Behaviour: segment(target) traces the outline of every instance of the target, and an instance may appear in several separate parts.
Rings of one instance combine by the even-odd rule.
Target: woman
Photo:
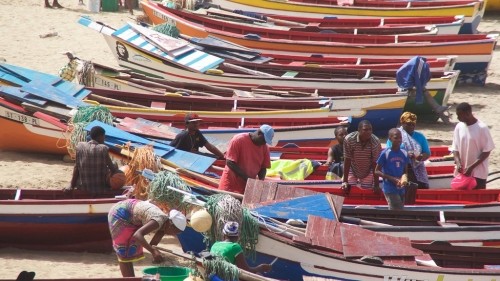
[[[211,253],[222,257],[231,263],[242,269],[253,273],[266,272],[271,270],[271,264],[261,264],[255,267],[251,267],[248,265],[244,256],[242,247],[238,244],[239,234],[239,223],[232,221],[228,221],[224,226],[223,232],[224,236],[224,241],[218,241],[211,247],[210,251]]]
[[[402,142],[401,147],[407,151],[410,159],[410,165],[408,171],[408,180],[417,183],[419,189],[429,189],[429,184],[428,175],[426,170],[424,161],[430,157],[430,148],[427,139],[422,133],[415,131],[417,116],[410,112],[404,112],[400,118],[401,127],[399,129],[402,134]],[[392,143],[388,139],[387,143],[387,147],[391,147]]]
[[[109,212],[108,217],[109,227],[113,243],[113,247],[117,255],[121,272],[123,277],[135,277],[133,262],[144,259],[143,248],[146,248],[153,256],[153,260],[158,263],[163,261],[163,257],[157,248],[152,247],[159,243],[165,234],[176,235],[185,229],[186,225],[186,218],[182,213],[176,210],[171,210],[168,216],[158,206],[148,201],[144,201],[133,199],[129,199],[119,202],[113,206]],[[149,243],[145,240],[145,235],[157,231]]]

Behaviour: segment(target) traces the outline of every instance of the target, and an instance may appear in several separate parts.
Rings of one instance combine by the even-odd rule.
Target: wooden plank
[[[74,97],[47,84],[40,81],[31,81],[31,82],[22,86],[21,89],[26,92],[32,95],[63,105],[65,105],[71,108],[76,108],[83,105],[87,105],[83,101]]]
[[[48,101],[44,99],[36,96],[30,95],[26,92],[22,91],[20,88],[9,86],[0,86],[0,96],[2,96],[8,99],[34,104],[40,106],[44,106],[47,102]]]
[[[330,220],[315,216],[309,216],[305,235],[311,242],[312,246],[325,248],[331,250],[342,253],[342,243],[339,229],[340,223]]]
[[[361,257],[367,255],[383,257],[400,256],[400,257],[407,256],[415,256],[422,255],[423,252],[412,247],[409,238],[403,237],[396,237],[364,229],[358,226],[343,224],[341,226],[341,233],[344,257]]]

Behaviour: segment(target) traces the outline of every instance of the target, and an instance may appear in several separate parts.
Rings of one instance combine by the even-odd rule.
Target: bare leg
[[[44,7],[47,8],[51,8],[53,7],[49,4],[48,0],[45,0],[45,2]]]
[[[63,8],[63,6],[61,6],[58,2],[58,0],[53,0],[52,6],[55,7],[59,8]]]
[[[431,107],[436,114],[441,118],[444,123],[449,123],[449,116],[448,116],[444,114],[449,108],[448,106],[443,106],[439,105],[436,101],[430,94],[428,91],[424,91],[424,96],[427,102]]]
[[[134,273],[133,263],[131,262],[119,262],[120,271],[121,271],[123,277],[135,277],[135,271]]]
[[[132,0],[125,0],[125,4],[128,9],[129,9],[129,13],[132,15],[133,15],[133,11]]]

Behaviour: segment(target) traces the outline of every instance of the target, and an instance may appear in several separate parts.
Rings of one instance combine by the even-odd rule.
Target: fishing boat
[[[109,191],[95,198],[84,192],[76,190],[71,192],[65,192],[61,190],[0,189],[0,224],[3,231],[0,234],[0,247],[12,247],[29,249],[46,250],[105,252],[111,252],[112,246],[107,221],[107,214],[112,205],[121,199],[114,199],[115,195],[120,195],[123,191]]]
[[[149,30],[128,24],[119,30],[115,30],[99,23],[93,22],[87,18],[81,18],[79,23],[102,33],[121,66],[156,77],[172,79],[182,82],[190,82],[207,83],[213,85],[231,87],[247,87],[254,88],[261,87],[307,89],[328,89],[332,88],[343,89],[397,89],[396,80],[371,80],[369,76],[365,79],[335,79],[295,78],[296,73],[290,73],[281,77],[261,73],[256,75],[247,74],[256,72],[249,71],[245,74],[241,74],[244,68],[239,67],[237,72],[227,73],[219,69],[211,70],[222,65],[224,60],[197,50],[175,58],[162,51],[143,37],[134,28],[140,29],[145,32],[154,32]],[[448,75],[449,76],[433,79],[429,83],[427,88],[431,90],[444,89],[448,91],[452,91],[456,81],[457,73]],[[128,59],[124,60],[122,54],[118,54],[115,50],[117,43],[126,49]]]
[[[457,55],[457,62],[454,69],[460,70],[463,75],[486,73],[498,34],[452,35],[430,36],[421,35],[409,36],[375,36],[336,34],[304,33],[289,31],[284,32],[273,30],[267,30],[235,23],[221,23],[184,11],[167,8],[159,4],[143,0],[142,6],[146,14],[155,25],[167,22],[177,27],[181,33],[189,36],[205,38],[209,35],[247,47],[272,53],[312,53],[360,56],[419,56]],[[477,75],[477,84],[485,85],[485,78]]]
[[[99,102],[117,105],[127,105],[118,101],[132,102],[143,106],[176,109],[209,110],[228,111],[249,111],[287,109],[311,109],[328,103],[331,97],[345,97],[364,96],[382,94],[395,94],[394,89],[344,89],[340,90],[334,89],[303,89],[299,91],[292,89],[273,90],[266,87],[258,88],[243,87],[233,88],[189,82],[182,82],[150,77],[128,70],[120,70],[97,64],[93,64],[96,71],[94,75],[94,87],[87,88],[93,91],[92,98]],[[403,110],[412,112],[418,115],[419,120],[436,121],[438,117],[427,104],[416,104],[414,95],[410,95],[407,99]],[[451,92],[447,90],[430,90],[429,94],[435,99],[438,104],[446,104]]]
[[[485,11],[488,13],[500,12],[500,4],[499,2],[490,0],[490,1],[487,2],[486,5]]]
[[[465,22],[459,33],[469,34],[475,33],[484,13],[486,6],[486,1],[452,1],[446,3],[442,1],[418,1],[418,3],[411,1],[379,1],[375,2],[371,1],[341,1],[347,5],[335,5],[335,1],[289,1],[285,3],[266,0],[248,1],[250,0],[213,0],[211,3],[223,6],[229,9],[257,12],[258,13],[300,16],[321,17],[336,16],[341,18],[362,17],[372,18],[377,17],[391,18],[392,17],[413,17],[452,16],[461,15],[465,16]],[[379,4],[383,7],[373,7]],[[366,6],[367,4],[372,5],[372,7]]]
[[[311,216],[304,234],[298,234],[292,235],[282,228],[278,229],[269,224],[263,225],[259,233],[255,263],[273,263],[273,270],[264,276],[278,279],[297,280],[303,280],[303,276],[314,276],[348,280],[377,280],[407,278],[415,280],[480,280],[489,281],[494,280],[500,271],[496,269],[478,269],[471,266],[467,268],[448,268],[436,266],[431,257],[423,252],[412,247],[408,238],[391,236],[354,226],[338,223],[334,221]],[[205,248],[202,235],[189,228],[178,236],[184,251],[199,251]],[[375,256],[378,262],[361,259],[365,256]]]

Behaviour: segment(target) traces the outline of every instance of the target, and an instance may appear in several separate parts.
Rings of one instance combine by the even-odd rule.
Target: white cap
[[[169,212],[169,218],[171,221],[179,230],[184,231],[185,227],[186,229],[187,221],[185,215],[180,212],[180,211],[173,209]]]

